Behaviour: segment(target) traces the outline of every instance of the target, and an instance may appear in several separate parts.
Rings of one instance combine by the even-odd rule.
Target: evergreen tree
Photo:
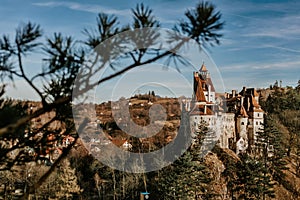
[[[58,177],[55,181],[57,185],[58,183],[59,189],[59,190],[55,192],[55,198],[60,199],[72,199],[76,196],[79,195],[82,191],[79,185],[78,184],[78,180],[75,171],[75,169],[70,166],[70,162],[67,160],[65,160],[60,167],[58,173]]]
[[[155,96],[155,92],[153,91],[152,90],[151,94],[154,98]]]
[[[210,173],[202,158],[202,153],[201,145],[203,140],[203,136],[207,131],[204,126],[202,132],[197,133],[194,139],[193,145],[189,147],[187,151],[171,165],[159,171],[160,177],[161,177],[158,182],[158,193],[163,197],[167,199],[213,199],[214,194],[210,193],[209,189],[209,185],[211,181]]]
[[[198,199],[203,198],[209,196],[208,191],[208,186],[210,182],[209,172],[203,161],[199,160],[195,160],[195,158],[192,153],[188,151],[181,157],[172,164],[172,165],[165,168],[159,172],[161,177],[157,184],[158,191],[161,196],[167,199],[189,199],[187,198]]]
[[[188,40],[178,38],[177,33],[174,40],[170,37],[170,42],[177,43],[173,49],[155,49],[152,47],[157,45],[153,38],[157,38],[157,34],[150,35],[150,39],[147,41],[138,35],[137,40],[142,39],[143,49],[138,44],[134,45],[135,50],[124,56],[125,60],[132,59],[132,63],[126,62],[122,64],[126,65],[121,67],[115,65],[114,63],[122,63],[122,58],[116,62],[112,62],[119,54],[124,45],[123,41],[115,40],[105,48],[108,51],[98,51],[95,61],[99,61],[100,66],[90,67],[86,70],[82,70],[80,75],[76,72],[88,61],[95,62],[86,55],[100,43],[126,30],[131,30],[146,27],[159,27],[159,23],[153,14],[152,10],[140,3],[133,11],[133,23],[124,27],[120,26],[116,16],[102,13],[98,14],[96,30],[84,30],[84,34],[88,37],[85,41],[81,42],[74,40],[70,37],[64,37],[59,33],[55,33],[53,38],[47,38],[43,44],[39,41],[43,33],[39,26],[30,22],[16,29],[16,33],[14,39],[10,40],[8,36],[4,34],[0,39],[0,79],[5,84],[17,77],[25,82],[39,97],[41,104],[41,108],[39,108],[28,116],[21,116],[18,120],[9,119],[7,123],[0,126],[0,139],[7,135],[18,137],[21,146],[25,146],[31,142],[31,138],[41,133],[46,137],[49,130],[49,124],[57,120],[65,123],[66,128],[65,132],[68,133],[74,129],[73,122],[65,119],[71,114],[71,108],[72,99],[77,97],[101,84],[134,68],[142,65],[152,63],[165,58],[177,56],[174,51],[179,50]],[[198,4],[195,9],[188,10],[184,15],[188,18],[179,22],[178,28],[184,35],[195,40],[202,45],[209,44],[219,44],[219,39],[223,36],[219,32],[223,27],[224,23],[220,21],[221,17],[220,12],[216,11],[215,6],[205,1]],[[55,117],[51,117],[48,122],[43,123],[41,129],[32,133],[32,137],[23,138],[15,133],[22,127],[32,120],[50,112],[55,112]],[[65,170],[61,169],[67,175],[59,174],[57,181],[65,188],[58,189],[70,197],[74,194],[79,192],[79,188],[76,185],[76,178],[72,175],[75,171],[67,165]],[[24,62],[25,57],[39,49],[37,47],[42,47],[42,52],[37,53],[42,55],[43,64],[40,70],[37,69],[34,74],[27,75],[26,70],[28,63]],[[92,77],[109,63],[114,72],[109,76],[98,79]],[[44,176],[42,176],[41,182],[44,182],[52,173],[62,159],[57,159]],[[30,189],[28,193],[35,191],[39,188],[40,184],[36,184]],[[72,147],[72,145],[60,156],[61,158],[65,157]],[[80,76],[80,84],[73,84],[76,76]],[[19,163],[21,156],[17,156],[12,164]],[[55,130],[55,135],[59,137],[61,130]],[[43,84],[36,84],[38,79],[44,80]],[[34,141],[36,146],[41,145],[40,141]],[[0,156],[0,160],[9,153],[9,152]],[[78,95],[74,95],[72,91],[76,91]],[[114,183],[116,185],[116,179],[113,175]],[[4,93],[1,88],[0,96]],[[124,43],[129,44],[126,38]]]
[[[298,80],[298,84],[296,88],[297,91],[300,92],[300,80]]]
[[[51,175],[41,186],[39,190],[35,192],[34,196],[38,198],[49,199],[58,199],[60,200],[75,199],[79,197],[83,191],[80,187],[78,183],[78,179],[76,173],[76,169],[75,169],[70,165],[70,161],[66,159],[62,161],[61,165],[55,170],[56,173],[51,174]]]
[[[267,169],[262,162],[246,154],[241,154],[240,157],[241,161],[237,163],[237,174],[238,178],[236,183],[237,185],[236,190],[238,193],[239,199],[252,200],[265,198],[266,195],[270,197],[274,197],[273,183],[272,183],[270,175],[268,173]]]
[[[266,132],[268,132],[273,135],[271,139],[274,141],[271,141],[272,147],[271,158],[270,156],[269,161],[270,167],[269,165],[270,172],[275,180],[279,182],[285,178],[284,170],[288,169],[286,166],[287,163],[286,162],[284,159],[285,155],[285,152],[281,143],[282,137],[279,131],[275,128],[267,127],[266,130]]]

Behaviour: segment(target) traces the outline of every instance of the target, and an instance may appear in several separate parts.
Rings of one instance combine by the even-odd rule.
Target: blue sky
[[[212,59],[218,68],[223,79],[226,91],[233,89],[241,90],[242,86],[253,87],[266,87],[278,80],[282,80],[283,85],[290,85],[295,86],[300,77],[300,2],[296,0],[292,1],[274,0],[213,0],[213,2],[222,14],[222,19],[226,22],[223,32],[224,36],[220,46],[213,47],[208,50]],[[61,32],[67,35],[71,35],[78,39],[84,39],[83,35],[81,31],[85,28],[95,27],[95,21],[97,13],[104,12],[117,15],[122,23],[130,22],[131,18],[130,11],[139,1],[124,1],[120,0],[102,1],[97,1],[87,0],[83,1],[75,0],[70,1],[14,0],[1,0],[0,9],[0,34],[12,34],[17,26],[22,22],[31,21],[40,24],[43,29],[46,36],[50,36],[55,32]],[[154,0],[143,2],[150,6],[161,23],[163,28],[171,28],[178,19],[184,18],[184,12],[188,9],[196,5],[198,1],[190,0],[183,1],[179,0]],[[20,98],[35,99],[37,97],[20,81],[16,80],[15,84],[17,89],[9,88],[7,94],[16,98]],[[33,55],[27,62],[30,66],[27,70],[29,74],[37,71],[40,67],[40,55]],[[199,67],[203,64],[200,62]]]

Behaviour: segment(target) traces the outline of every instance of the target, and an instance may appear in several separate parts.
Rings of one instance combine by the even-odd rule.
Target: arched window
[[[241,125],[244,125],[244,122],[241,122]]]

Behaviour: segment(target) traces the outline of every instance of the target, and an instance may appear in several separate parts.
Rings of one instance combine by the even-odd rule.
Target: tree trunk
[[[116,183],[115,172],[113,169],[112,173],[113,171],[113,188],[114,192],[113,190],[113,196],[114,200],[116,200]]]

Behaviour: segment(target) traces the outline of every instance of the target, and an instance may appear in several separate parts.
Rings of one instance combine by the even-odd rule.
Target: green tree
[[[203,158],[202,143],[205,135],[209,130],[203,125],[197,134],[194,137],[193,143],[182,156],[178,158],[175,162],[159,171],[158,193],[161,197],[160,198],[172,199],[176,198],[185,199],[213,199],[215,195],[210,192],[209,185],[211,181],[210,173],[208,168],[205,164]],[[189,120],[188,120],[183,132],[178,134],[190,134]],[[181,126],[185,126],[182,123]]]
[[[283,171],[287,169],[286,165],[287,163],[285,160],[286,153],[283,144],[282,135],[278,130],[275,125],[275,123],[272,118],[266,115],[264,118],[265,122],[263,131],[258,132],[258,136],[256,144],[258,151],[256,157],[257,158],[262,161],[268,170],[268,172],[272,175],[273,179],[279,182],[285,178],[285,176]]]
[[[199,3],[196,7],[185,12],[185,14],[187,21],[182,20],[180,24],[181,31],[188,36],[194,39],[199,43],[203,45],[209,44],[212,45],[221,43],[220,42],[219,38],[223,35],[217,32],[224,27],[224,22],[220,22],[221,16],[220,12],[216,11],[215,6],[208,1],[204,1]]]
[[[298,84],[296,88],[296,89],[299,93],[300,89],[300,80],[298,80],[298,83],[296,84]]]
[[[257,199],[265,199],[265,196],[274,197],[273,184],[270,176],[268,172],[267,168],[265,168],[264,163],[254,158],[253,158],[246,154],[240,155],[241,161],[237,163],[237,177],[238,175],[236,190],[238,193],[238,199],[252,200]]]
[[[152,10],[142,4],[138,4],[136,8],[132,10],[133,18],[133,22],[128,25],[120,26],[117,16],[100,13],[97,18],[96,29],[86,29],[83,31],[87,38],[84,42],[80,42],[68,36],[64,36],[60,33],[55,33],[53,37],[47,38],[45,43],[43,44],[41,39],[43,32],[39,25],[29,22],[19,26],[16,31],[12,41],[8,35],[3,35],[0,39],[0,77],[3,86],[17,78],[24,80],[28,86],[34,90],[40,99],[41,107],[28,115],[23,116],[16,120],[12,120],[0,127],[0,137],[18,137],[18,129],[23,126],[26,126],[32,119],[36,119],[44,114],[53,112],[56,114],[52,117],[40,127],[33,131],[30,136],[22,139],[12,149],[27,145],[28,142],[33,142],[36,146],[43,145],[40,140],[30,140],[42,131],[44,139],[49,133],[49,126],[52,122],[57,121],[64,123],[66,127],[65,132],[70,130],[76,138],[73,121],[69,119],[72,97],[77,97],[99,85],[132,69],[140,66],[162,60],[172,56],[178,59],[175,52],[179,51],[183,45],[191,39],[195,39],[202,47],[208,44],[219,44],[219,40],[222,35],[218,33],[223,27],[224,22],[221,22],[221,14],[215,10],[215,6],[207,2],[202,2],[197,5],[195,9],[188,10],[185,14],[187,19],[180,22],[177,27],[183,33],[183,37],[170,36],[170,40],[175,45],[170,49],[166,50],[162,50],[152,47],[157,44],[154,40],[158,38],[158,33],[151,31],[147,33],[147,38],[140,38],[137,34],[135,40],[129,41],[127,37],[115,39],[105,43],[105,51],[100,51],[96,56],[96,60],[90,60],[86,54],[100,43],[126,30],[140,29],[144,27],[158,27],[159,23],[153,14]],[[27,64],[23,61],[30,54],[38,51],[42,52],[42,66],[40,70],[36,70],[36,74],[30,75],[27,72]],[[50,175],[72,148],[75,144],[77,139],[71,144],[65,148],[63,152],[44,175],[36,182],[29,192],[35,191],[41,184]],[[97,74],[108,63],[111,68],[115,70],[112,74],[102,78],[93,79],[93,75]],[[128,42],[133,42],[137,50],[130,52],[123,57],[119,58],[119,53]],[[88,68],[79,72],[84,63],[88,62],[92,62],[100,61],[100,66]],[[126,60],[131,60],[131,62],[117,62],[130,64],[123,66],[116,66],[116,62],[112,62],[117,58]],[[59,129],[52,132],[59,138],[64,135]],[[79,85],[72,84],[77,76],[81,77]],[[38,79],[43,79],[43,85],[36,84]],[[18,159],[22,157],[21,155],[16,157],[13,163],[17,163]],[[79,127],[81,130],[87,122],[85,121]],[[77,92],[78,96],[72,96],[72,91]],[[5,91],[1,89],[1,94]]]
[[[61,162],[61,166],[55,170],[58,170],[50,176],[49,179],[42,184],[41,189],[36,195],[37,196],[41,198],[58,199],[62,200],[65,199],[73,199],[77,197],[81,194],[83,190],[81,189],[79,185],[78,180],[76,173],[76,169],[72,168],[70,164],[69,160],[65,160]]]

